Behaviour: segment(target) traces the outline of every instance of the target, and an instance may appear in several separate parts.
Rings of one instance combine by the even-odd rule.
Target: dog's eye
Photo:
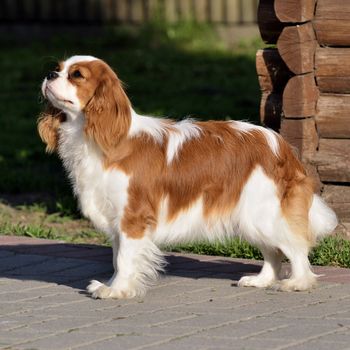
[[[74,78],[83,78],[83,76],[79,70],[76,70],[70,75]]]

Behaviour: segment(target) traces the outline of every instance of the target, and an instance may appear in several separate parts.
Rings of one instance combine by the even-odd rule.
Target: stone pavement
[[[350,270],[335,268],[317,268],[315,272],[324,274],[318,287],[310,292],[287,293],[249,288],[238,288],[235,283],[242,274],[255,273],[260,270],[260,263],[253,261],[216,257],[176,254],[168,254],[168,271],[143,299],[125,300],[94,300],[85,293],[84,289],[91,278],[106,280],[112,272],[111,249],[103,247],[65,244],[60,242],[0,236],[0,349],[87,349],[241,349],[303,349],[332,350],[350,349]]]

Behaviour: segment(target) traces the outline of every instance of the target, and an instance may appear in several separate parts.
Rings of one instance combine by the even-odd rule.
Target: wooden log
[[[223,1],[223,6],[225,9],[225,16],[227,23],[239,23],[240,21],[240,16],[239,5],[238,1],[234,0],[236,1]]]
[[[265,92],[262,95],[260,106],[260,119],[262,124],[276,131],[280,130],[281,118],[283,117],[282,106],[282,95],[277,93]]]
[[[313,22],[319,44],[331,46],[350,46],[350,1],[345,0],[317,0],[315,18]]]
[[[320,137],[327,138],[350,138],[350,95],[336,94],[321,94],[318,100],[316,110],[316,117],[317,127]]]
[[[142,23],[145,19],[145,14],[143,10],[143,4],[142,0],[133,0],[131,10],[131,18],[132,22],[137,23]]]
[[[277,49],[265,49],[263,50],[258,50],[256,56],[256,66],[260,87],[262,91],[270,91],[282,93],[288,81],[293,75],[288,68],[282,59]]]
[[[240,10],[242,18],[241,17],[241,22],[244,23],[256,23],[257,17],[257,13],[256,8],[257,2],[254,0],[245,0],[240,2]]]
[[[197,22],[205,22],[209,19],[207,17],[208,13],[207,8],[208,2],[205,0],[196,0],[194,8],[194,16]]]
[[[315,63],[316,73],[316,80],[320,91],[325,92],[346,93],[350,93],[350,48],[322,48],[320,47],[316,49]]]
[[[159,18],[161,16],[165,16],[165,11],[164,6],[161,6],[160,2],[159,4],[159,0],[148,0],[147,3],[148,16],[148,20],[155,18]],[[116,3],[120,2],[120,0],[117,1],[113,0]]]
[[[175,0],[168,0],[163,3],[164,8],[164,19],[169,22],[172,23],[176,22],[178,18],[177,19],[178,15],[176,9],[176,4]]]
[[[286,64],[291,71],[296,74],[301,74],[313,72],[314,68],[314,60],[317,43],[311,22],[303,24],[284,28],[277,42],[277,47],[280,54]]]
[[[317,167],[320,175],[320,179],[325,182],[350,182],[350,139],[319,139],[319,147],[318,151],[315,156],[313,162]]]
[[[269,44],[275,44],[278,38],[284,27],[284,23],[280,22],[276,15],[274,7],[274,0],[260,0],[259,3],[257,15],[258,20],[258,24],[261,36],[264,41]]]
[[[211,22],[218,23],[222,23],[223,21],[223,12],[222,7],[223,9],[222,2],[223,1],[213,1],[210,3],[211,9],[210,14],[210,18]],[[181,0],[187,3],[190,3],[186,0]]]
[[[118,21],[123,22],[128,22],[132,19],[129,18],[130,13],[129,12],[128,4],[126,0],[119,0],[116,5],[117,19]]]
[[[282,119],[280,133],[292,146],[296,147],[300,156],[303,161],[310,161],[315,155],[317,149],[318,143],[318,137],[314,118],[309,118],[305,119],[298,120]]]
[[[295,76],[289,80],[284,90],[283,95],[283,110],[285,118],[303,118],[307,117],[314,116],[316,112],[316,104],[318,97],[319,93],[316,85],[314,76],[313,72],[305,75]]]
[[[339,219],[346,222],[350,222],[350,186],[332,185],[325,185],[323,189],[322,196],[327,203],[335,210],[337,214]]]
[[[316,0],[276,0],[274,5],[277,18],[282,22],[298,23],[305,22],[312,20],[314,16],[315,4]]]

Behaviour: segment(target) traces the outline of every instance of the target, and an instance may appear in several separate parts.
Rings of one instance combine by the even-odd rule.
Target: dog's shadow
[[[108,280],[113,273],[112,256],[112,248],[93,245],[81,245],[62,243],[48,243],[43,244],[32,244],[0,245],[0,279],[8,279],[44,282],[68,286],[72,288],[84,290],[90,279]],[[233,287],[242,275],[259,272],[261,268],[261,262],[254,262],[241,260],[235,261],[225,258],[204,256],[189,254],[165,253],[167,264],[164,275],[195,279],[206,278],[231,280]]]
[[[217,257],[205,256],[190,254],[182,254],[168,253],[166,257],[168,264],[166,270],[166,274],[181,277],[186,277],[196,279],[204,278],[225,279],[231,280],[232,282],[236,282],[244,275],[252,273],[258,273],[261,269],[261,262],[244,261],[243,259],[238,259],[234,260],[222,257]]]

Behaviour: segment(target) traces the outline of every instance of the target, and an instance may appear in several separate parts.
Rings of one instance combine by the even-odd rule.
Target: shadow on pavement
[[[38,244],[20,244],[0,245],[0,278],[7,278],[21,280],[30,280],[67,285],[73,288],[84,289],[90,279],[106,280],[113,274],[112,255],[111,248],[92,245],[83,245],[60,243],[50,243],[45,242]],[[233,261],[227,258],[192,255],[183,255],[176,253],[166,253],[167,264],[165,275],[194,279],[207,278],[232,280],[233,284],[244,274],[258,272],[261,268],[258,263],[240,262]]]

